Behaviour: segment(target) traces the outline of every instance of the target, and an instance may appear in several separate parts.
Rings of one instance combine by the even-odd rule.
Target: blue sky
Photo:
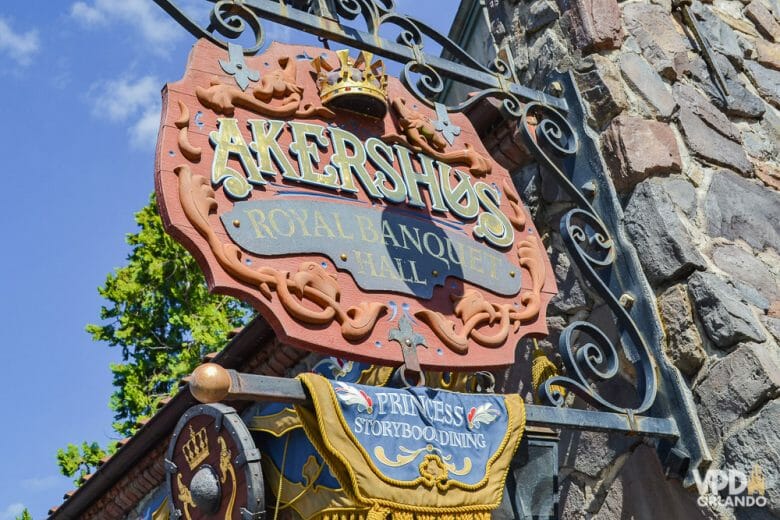
[[[159,92],[165,82],[180,79],[193,38],[171,21],[151,0],[107,0],[61,1],[30,0],[0,4],[0,109],[6,123],[0,127],[0,173],[5,191],[0,210],[4,231],[0,270],[0,348],[3,358],[0,395],[5,420],[0,433],[3,466],[0,475],[0,520],[13,520],[26,505],[38,520],[74,485],[58,473],[55,451],[69,442],[114,440],[107,401],[112,389],[108,364],[119,360],[119,352],[90,340],[83,327],[97,320],[101,300],[96,290],[110,271],[123,265],[128,251],[123,237],[135,230],[133,214],[145,204],[153,188],[153,156],[160,111]],[[398,10],[420,17],[446,33],[460,0],[413,1],[397,0]],[[311,37],[283,28],[270,28],[269,38],[313,44]],[[204,0],[184,0],[187,6],[211,6]]]

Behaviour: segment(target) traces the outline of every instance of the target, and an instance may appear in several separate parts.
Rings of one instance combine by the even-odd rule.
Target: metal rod
[[[730,96],[724,79],[714,60],[714,57],[707,42],[702,35],[700,27],[694,17],[691,13],[688,6],[689,2],[682,1],[677,4],[682,14],[683,20],[690,30],[701,52],[702,57],[708,66],[711,74],[715,82],[726,97]]]
[[[225,400],[269,401],[291,403],[307,403],[308,398],[300,381],[295,379],[240,373],[234,370],[227,370],[215,364],[206,364],[201,366],[194,372],[190,381],[190,389],[196,399],[204,403]],[[674,421],[667,418],[657,418],[625,414],[533,405],[526,405],[526,424],[534,426],[556,427],[569,429],[610,432],[621,432],[625,434],[672,439],[679,438],[679,432]]]

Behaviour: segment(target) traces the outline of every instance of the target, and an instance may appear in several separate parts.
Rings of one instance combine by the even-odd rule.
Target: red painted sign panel
[[[466,116],[423,105],[396,79],[386,77],[382,63],[366,52],[350,57],[347,52],[274,44],[264,54],[233,64],[225,51],[203,41],[195,45],[183,79],[166,87],[157,156],[157,195],[166,229],[196,256],[212,289],[247,300],[268,320],[281,340],[295,346],[352,359],[396,365],[403,361],[401,343],[416,347],[421,365],[431,369],[471,369],[512,364],[516,342],[525,334],[546,334],[545,309],[556,289],[548,257],[507,172],[491,159]]]

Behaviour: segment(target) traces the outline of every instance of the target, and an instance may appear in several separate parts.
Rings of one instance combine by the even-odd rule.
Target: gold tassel
[[[531,373],[532,381],[532,387],[534,391],[534,402],[539,405],[539,400],[538,393],[540,388],[547,379],[559,375],[558,367],[545,355],[543,350],[539,347],[536,339],[533,339],[535,348],[533,354]],[[551,390],[558,392],[564,397],[566,396],[566,391],[562,386],[556,385],[552,385]],[[482,520],[482,517],[475,517],[475,520]]]
[[[391,511],[378,505],[374,505],[368,513],[366,520],[385,520],[390,512]]]

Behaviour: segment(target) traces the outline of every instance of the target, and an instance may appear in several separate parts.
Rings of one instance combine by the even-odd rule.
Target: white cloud
[[[147,149],[155,145],[158,133],[161,118],[159,105],[154,109],[148,109],[129,129],[131,144],[139,149]]]
[[[95,26],[104,24],[108,21],[106,15],[98,9],[87,4],[87,3],[79,1],[75,3],[71,6],[71,16],[78,19],[85,24]]]
[[[7,506],[4,511],[0,511],[0,520],[14,520],[17,516],[21,515],[25,508],[23,504],[19,503],[14,503]]]
[[[116,21],[134,26],[138,29],[146,41],[154,45],[161,45],[169,41],[173,35],[180,34],[174,28],[174,23],[168,19],[166,14],[152,2],[148,0],[92,0],[92,2],[78,1],[71,5],[70,15],[77,20],[88,26],[102,26]]]
[[[25,66],[30,64],[33,56],[40,50],[40,42],[37,30],[31,30],[24,33],[15,32],[9,23],[5,18],[0,17],[0,52],[6,53],[20,65]]]
[[[99,82],[93,85],[89,91],[89,98],[93,106],[92,112],[95,117],[119,123],[129,123],[128,130],[131,144],[142,149],[154,144],[159,125],[161,108],[160,91],[162,84],[158,79],[152,76],[144,76],[136,79],[130,78]]]
[[[89,89],[89,96],[93,103],[93,115],[113,121],[124,121],[152,104],[159,106],[159,102],[161,83],[155,77],[147,75],[136,79],[127,78],[109,81],[102,81],[95,84]]]
[[[46,490],[61,486],[63,481],[63,476],[57,474],[41,477],[34,477],[21,480],[21,485],[23,489],[37,491],[42,490]]]

